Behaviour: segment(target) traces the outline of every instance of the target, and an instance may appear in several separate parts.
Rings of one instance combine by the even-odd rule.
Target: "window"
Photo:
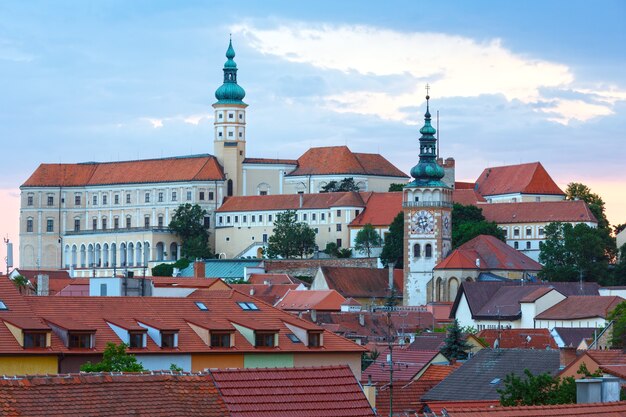
[[[102,283],[101,285],[100,283],[100,296],[107,296],[107,285],[106,283]]]
[[[210,345],[212,347],[221,347],[225,348],[231,346],[230,339],[231,341],[231,334],[228,332],[211,332],[211,336]]]
[[[164,194],[163,192],[159,192],[158,195],[158,202],[163,202],[164,200]]]
[[[48,196],[47,199],[47,205],[49,206],[53,206],[54,204],[54,197],[52,196]]]
[[[529,250],[531,249],[531,243],[532,242],[528,241],[526,243],[526,249]]]
[[[199,199],[202,201],[204,201],[205,197],[205,193],[204,191],[200,191],[199,194]]]
[[[337,210],[336,212],[336,216],[339,217],[341,216],[341,210]]]
[[[243,114],[240,113],[239,115],[239,119],[243,119]]]
[[[513,234],[516,238],[517,237],[520,235],[520,230],[519,228],[515,228],[513,232]]]
[[[52,219],[47,219],[46,230],[48,232],[53,232],[54,230],[54,220]]]
[[[75,205],[79,206],[80,204],[81,206],[81,196],[79,195],[75,195]]]
[[[98,202],[98,196],[96,195],[94,195],[92,199],[92,202],[94,206],[96,206]]]
[[[355,217],[356,217],[360,214],[360,210],[355,210]]]
[[[91,341],[92,339],[92,333],[69,333],[68,342],[68,348],[86,348],[88,349],[92,347]]]
[[[203,222],[204,227],[208,229],[209,228],[211,227],[211,223],[210,220],[211,220],[210,216],[205,216],[204,219],[204,224]]]
[[[268,241],[268,234],[263,234],[262,237],[262,241],[265,243],[269,242]]]
[[[302,218],[303,221],[307,221],[307,213],[303,213]]]
[[[97,218],[93,218],[92,221],[92,230],[97,230]]]
[[[242,138],[243,136],[242,132],[239,132],[239,137]]]
[[[270,215],[268,215],[268,221],[271,223],[273,221],[273,217],[270,213]]]
[[[251,222],[254,223],[256,222],[256,217],[257,216],[253,215],[251,217]]]
[[[342,246],[342,239],[337,239],[336,242],[338,248],[341,248]]]
[[[233,132],[231,131],[232,132],[228,132],[228,136],[231,137],[233,137]]]
[[[290,340],[293,343],[301,343],[300,339],[297,338],[294,334],[290,333],[286,335]]]
[[[116,193],[114,196],[114,204],[120,204],[119,197],[118,193],[117,195]]]
[[[231,113],[229,113],[228,116],[229,119],[233,119],[234,117],[235,116]]]
[[[27,205],[29,206],[33,206],[34,197],[32,195],[28,195],[27,198]]]
[[[28,332],[24,331],[24,348],[43,348],[47,347],[47,332],[34,332],[30,331]]]
[[[238,302],[237,304],[243,309],[241,310],[250,311],[248,310],[258,311],[259,309],[257,305],[253,302]]]
[[[223,224],[223,216],[219,216],[219,223],[222,224]]]
[[[413,255],[415,258],[419,258],[421,255],[421,249],[419,244],[415,244],[413,248]]]
[[[102,204],[105,205],[107,204],[107,195],[103,195],[102,198]]]
[[[128,193],[126,195],[126,204],[131,204],[131,195],[132,194]]]
[[[187,191],[186,196],[187,201],[191,201],[192,199],[192,193],[191,191]]]
[[[144,226],[145,228],[149,228],[150,226],[150,218],[149,216],[145,216],[144,219]]]
[[[517,198],[512,198],[511,201],[513,202],[517,202]]]
[[[150,201],[150,193],[148,192],[145,193],[145,197],[144,199],[145,203],[149,203]]]
[[[143,348],[144,346],[143,339],[144,341],[144,333],[142,332],[129,332],[129,347],[132,348]]]
[[[176,332],[161,332],[161,347],[164,348],[176,348]]]
[[[430,244],[426,244],[425,247],[425,257],[428,258],[432,257],[432,245]]]
[[[542,227],[541,226],[538,230],[538,234],[541,236],[545,235],[544,234],[544,228]]]
[[[131,217],[129,216],[130,217],[126,217],[126,228],[129,229],[131,228]]]
[[[226,223],[229,224],[231,223],[231,218],[232,217],[228,216],[226,218]]]
[[[208,193],[208,200],[213,200],[214,198],[214,192],[210,191]]]
[[[114,227],[113,227],[116,231],[119,227],[119,219],[120,218],[116,217],[114,219]]]
[[[258,347],[274,347],[275,345],[275,333],[255,333],[255,346]]]
[[[245,215],[242,216],[243,222],[243,223],[247,223],[247,216]]]
[[[202,311],[208,311],[208,309],[206,305],[203,302],[197,301],[195,303],[198,308]]]
[[[321,345],[321,333],[315,332],[309,332],[308,337],[308,347],[320,347]]]
[[[220,113],[218,116],[219,119],[223,119],[223,114]]]
[[[102,229],[105,230],[107,229],[107,220],[104,216],[104,218],[102,218]]]
[[[321,213],[320,216],[321,221],[325,221],[325,213]]]
[[[541,197],[540,196],[536,196],[538,197],[535,197],[535,202],[540,202],[541,201]]]
[[[158,226],[159,228],[163,228],[164,224],[164,220],[162,215],[159,215],[158,218]]]
[[[74,231],[80,231],[80,219],[75,219],[74,222]]]
[[[234,217],[234,223],[238,223],[239,219],[238,221],[238,217],[236,214]]]
[[[528,227],[527,229],[526,227],[526,236],[528,237],[532,236],[532,228]]]
[[[0,300],[0,310],[8,310],[8,308],[4,302]]]
[[[172,191],[172,195],[171,197],[172,201],[177,201],[177,193],[176,191]]]
[[[33,220],[32,218],[28,218],[26,222],[26,231],[29,232],[33,232]]]
[[[311,215],[311,219],[312,221],[316,221],[316,213],[312,213]]]
[[[222,137],[223,136],[222,132],[219,132],[218,135],[218,137]]]
[[[508,229],[504,228],[499,229],[502,230],[503,233],[505,238],[508,237]]]
[[[339,224],[336,224],[336,231],[340,232],[342,230],[342,226],[339,222]]]
[[[519,249],[519,242],[515,241],[514,244],[514,249]]]

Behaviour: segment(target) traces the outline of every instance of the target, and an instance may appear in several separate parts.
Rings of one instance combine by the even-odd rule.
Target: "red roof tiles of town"
[[[301,285],[297,284],[279,284],[275,285],[255,284],[231,284],[231,287],[241,292],[263,301],[271,305],[274,305],[290,291],[295,290]]]
[[[440,351],[411,350],[394,348],[392,353],[394,366],[394,381],[401,381],[408,382],[432,360]],[[390,374],[387,359],[388,350],[383,350],[372,364],[362,371],[362,382],[367,382],[371,377],[371,381],[385,383],[389,382]]]
[[[371,193],[345,192],[338,192],[336,193],[300,194],[288,194],[249,196],[241,196],[227,197],[222,205],[216,212],[257,211],[274,211],[308,209],[327,209],[333,207],[365,207],[365,201]]]
[[[147,278],[152,281],[155,287],[164,287],[168,288],[172,287],[187,288],[211,288],[223,290],[230,288],[229,284],[218,278],[202,278],[180,277],[163,277],[156,276]]]
[[[539,314],[534,318],[537,320],[573,320],[578,319],[593,318],[597,317],[606,318],[609,312],[619,304],[625,300],[618,296],[571,296]]]
[[[245,158],[243,162],[245,164],[278,164],[297,165],[298,161],[297,160],[285,159],[262,158]]]
[[[563,416],[563,417],[576,416],[623,417],[626,413],[626,401],[604,403],[570,404],[534,406],[499,407],[483,408],[478,409],[470,408],[465,408],[463,403],[459,403],[458,408],[446,408],[448,417],[528,417]]]
[[[222,369],[210,371],[230,414],[235,417],[366,417],[375,415],[364,394],[348,366],[330,366],[328,367],[294,368]]]
[[[327,282],[330,289],[336,289],[343,297],[363,298],[370,297],[383,298],[389,296],[389,270],[385,269],[350,267],[321,267],[322,272]],[[397,294],[403,293],[403,271],[399,269],[395,269],[393,273],[393,279]]]
[[[393,390],[393,411],[394,415],[404,415],[405,412],[420,412],[424,404],[420,399],[422,395],[436,385],[439,381],[431,380],[423,381],[421,380],[411,381],[407,383],[394,383]],[[389,415],[390,397],[390,390],[388,386],[384,386],[378,392],[376,399],[376,406],[378,415],[384,417]]]
[[[41,164],[21,187],[60,186],[70,187],[77,186],[118,184],[193,181],[224,180],[224,174],[221,167],[214,156],[210,155],[195,156],[114,162],[71,164]]]
[[[444,260],[434,267],[437,269],[468,269],[491,270],[506,270],[539,271],[543,267],[537,262],[503,242],[492,236],[480,235],[475,238],[465,243],[456,249]],[[478,259],[479,265],[476,264]]]
[[[340,311],[342,304],[347,300],[335,290],[291,290],[286,293],[282,299],[277,302],[275,306],[283,310],[290,311],[304,311],[308,310],[325,311]]]
[[[231,415],[210,376],[206,375],[129,374],[123,375],[101,374],[71,374],[54,376],[31,376],[12,379],[0,379],[0,407],[3,416],[18,417],[96,417],[139,416],[168,417],[192,415],[200,417],[226,417]]]
[[[550,176],[540,162],[535,162],[516,165],[486,168],[482,173],[476,182],[477,186],[477,191],[483,196],[489,196],[518,193],[529,194],[564,195],[563,191],[560,189]]]
[[[464,205],[476,205],[481,202],[486,202],[485,198],[480,195],[477,191],[472,188],[463,189],[465,188],[457,189],[459,188],[453,190],[453,202]]]
[[[374,226],[381,226],[385,227],[390,225],[395,217],[402,211],[402,192],[386,192],[380,193],[374,192],[368,200],[364,211],[360,214],[350,223],[349,227],[362,226],[366,224],[371,224]]]
[[[455,190],[470,189],[474,189],[475,187],[475,183],[473,182],[464,182],[456,181],[454,185]]]
[[[282,284],[293,284],[298,283],[287,274],[250,274],[248,281],[249,284],[265,284],[269,285]]]
[[[454,364],[446,365],[434,364],[430,364],[424,372],[419,377],[419,381],[433,381],[438,383],[447,377],[451,373],[463,364],[460,362],[455,362]]]
[[[476,334],[477,337],[484,340],[490,347],[495,347],[495,341],[499,340],[498,348],[507,349],[513,348],[532,349],[557,349],[558,347],[555,342],[548,329],[504,329],[500,330],[494,329],[485,329]]]
[[[398,177],[409,178],[401,171],[392,164],[381,155],[377,154],[354,153],[346,146],[335,146],[333,147],[325,147],[311,148],[302,155],[298,160],[298,167],[287,176],[314,175],[328,175],[332,174],[347,175],[354,174]]]
[[[573,201],[566,200],[562,201],[528,202],[484,204],[479,204],[478,207],[482,209],[483,215],[487,221],[492,221],[499,224],[514,223],[553,222],[590,222],[597,223],[597,220],[584,201]]]

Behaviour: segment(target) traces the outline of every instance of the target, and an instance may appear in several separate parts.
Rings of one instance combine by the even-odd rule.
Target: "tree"
[[[554,222],[549,224],[545,227],[546,240],[540,244],[539,262],[545,265],[538,275],[543,279],[551,281],[576,281],[581,280],[606,282],[609,275],[608,262],[608,257],[605,250],[604,231],[580,223],[574,226],[569,223]]]
[[[619,233],[625,229],[626,229],[626,223],[622,223],[622,224],[615,225],[613,229],[613,232],[615,236],[619,234]]]
[[[378,233],[370,223],[364,225],[362,229],[356,234],[354,247],[357,251],[366,253],[368,258],[371,256],[371,249],[382,245],[382,239]]]
[[[211,256],[211,251],[208,242],[209,235],[208,231],[204,226],[204,219],[207,213],[206,210],[202,209],[198,204],[191,204],[187,203],[179,206],[172,218],[168,226],[182,241],[182,256],[190,259],[203,258],[207,258]]]
[[[296,222],[296,210],[288,210],[284,212],[277,214],[274,224],[274,229],[273,233],[269,238],[266,253],[268,257],[273,258],[279,257],[286,258],[292,258],[298,256],[302,258],[313,253],[315,246],[315,231],[306,224]]]
[[[397,183],[391,183],[389,187],[388,192],[394,192],[403,191],[405,184]]]
[[[380,257],[385,267],[393,263],[396,268],[403,268],[404,236],[404,214],[402,211],[397,214],[389,228],[389,232],[385,235],[383,249]]]
[[[454,203],[452,213],[452,247],[456,248],[474,238],[480,235],[489,235],[494,236],[503,241],[507,241],[504,232],[495,222],[487,222],[482,213],[482,209],[472,205],[465,205]]]
[[[591,189],[587,186],[581,183],[569,183],[566,189],[566,199],[571,200],[584,200],[588,205],[590,210],[598,220],[598,228],[605,229],[609,229],[609,223],[605,214],[605,203],[599,195],[591,192]]]
[[[21,294],[25,294],[28,290],[30,283],[28,279],[25,276],[21,275],[16,275],[16,276],[12,278],[13,283],[20,293]]]
[[[504,380],[504,388],[496,390],[500,395],[500,403],[504,406],[571,404],[576,402],[576,385],[573,377],[567,377],[562,379],[551,375],[548,372],[537,375],[532,374],[528,369],[524,369],[524,377],[520,377],[512,373],[506,376]]]
[[[619,257],[617,262],[614,267],[613,274],[613,285],[626,285],[626,243],[619,248]]]
[[[323,252],[330,256],[338,258],[350,258],[352,255],[352,250],[348,248],[339,248],[335,242],[328,242]]]
[[[94,364],[90,362],[84,364],[79,368],[83,372],[141,372],[146,370],[141,363],[137,361],[136,357],[127,353],[126,350],[128,345],[124,343],[118,345],[108,342],[104,351],[102,361]]]
[[[607,318],[609,321],[613,321],[611,337],[610,343],[612,348],[616,349],[620,349],[624,347],[624,339],[626,336],[626,301],[619,303],[608,315]]]
[[[321,192],[340,192],[355,191],[359,191],[359,187],[355,183],[353,177],[348,177],[350,178],[345,178],[339,182],[335,181],[330,181],[327,185],[323,186]]]
[[[157,265],[152,268],[152,276],[158,276],[171,277],[173,274],[173,270],[174,266],[171,264],[162,263]]]
[[[466,359],[469,351],[471,350],[471,346],[464,338],[461,328],[457,319],[455,319],[452,325],[447,328],[447,336],[444,341],[444,346],[441,350],[441,353],[449,359]]]

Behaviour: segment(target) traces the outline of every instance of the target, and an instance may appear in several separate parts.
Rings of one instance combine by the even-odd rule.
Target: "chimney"
[[[299,208],[302,208],[303,206],[303,194],[299,194]]]
[[[582,379],[576,380],[576,396],[578,404],[589,403],[597,403],[601,402],[602,398],[602,378],[591,378],[587,379]]]
[[[375,410],[376,408],[376,387],[372,385],[371,376],[370,374],[368,377],[368,381],[367,385],[363,386],[363,391],[371,407]]]
[[[194,277],[197,278],[206,278],[206,274],[205,269],[206,267],[204,261],[195,261],[194,264]]]
[[[610,377],[606,376],[602,378],[602,403],[611,402],[615,402],[620,401],[620,379],[616,377]]]
[[[37,277],[37,295],[40,296],[48,296],[49,294],[49,277],[48,275],[38,274]]]
[[[311,311],[310,309],[311,319],[314,323],[317,322],[316,310],[314,309],[312,309]]]
[[[359,318],[359,322],[360,326],[365,326],[365,317],[363,313],[360,313],[358,317]]]

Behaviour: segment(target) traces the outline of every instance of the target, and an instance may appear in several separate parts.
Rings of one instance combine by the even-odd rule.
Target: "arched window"
[[[232,179],[228,179],[227,184],[227,196],[232,196],[233,194],[233,183]]]
[[[426,244],[425,247],[425,257],[428,258],[432,257],[432,245],[430,244]]]
[[[415,244],[413,247],[413,255],[415,258],[419,258],[421,255],[421,249],[419,244]]]

